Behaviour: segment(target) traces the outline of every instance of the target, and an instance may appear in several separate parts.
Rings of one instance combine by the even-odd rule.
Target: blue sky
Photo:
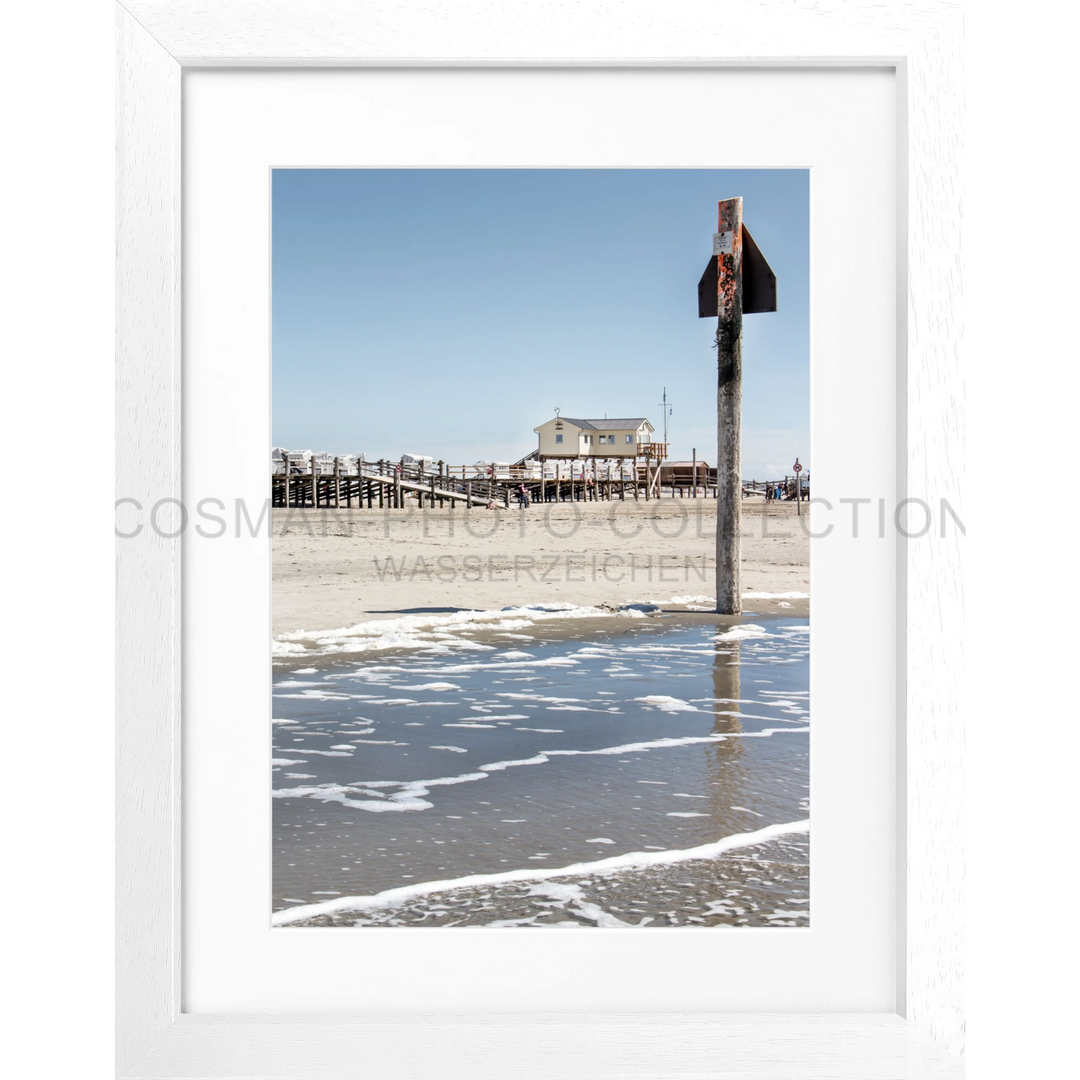
[[[672,405],[668,421],[672,456],[715,459],[715,319],[697,319],[696,285],[711,252],[719,199],[742,195],[745,221],[778,277],[778,311],[744,319],[743,454],[745,478],[788,473],[796,455],[809,466],[809,173],[804,170],[671,170],[275,170],[273,177],[273,442],[279,446],[391,458],[421,452],[457,465],[485,458],[513,462],[537,446],[533,428],[553,416],[645,416],[662,432],[661,396],[665,385]]]

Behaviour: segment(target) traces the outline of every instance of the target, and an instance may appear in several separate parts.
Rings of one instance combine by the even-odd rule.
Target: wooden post
[[[718,225],[718,325],[716,337],[718,368],[717,420],[718,426],[717,480],[716,575],[717,614],[741,614],[741,408],[743,288],[742,273],[742,198],[734,198],[719,202]]]
[[[290,505],[290,489],[291,485],[290,468],[290,459],[288,450],[284,450],[284,468],[285,472],[284,491],[284,506],[287,510]]]
[[[694,448],[692,453],[693,453],[692,481],[693,487],[693,498],[697,498],[698,494],[698,474],[697,467],[696,448]]]
[[[337,510],[340,505],[340,457],[335,456],[334,461],[334,506]]]
[[[318,507],[318,484],[316,454],[312,452],[310,464],[311,468],[312,505],[316,510]]]

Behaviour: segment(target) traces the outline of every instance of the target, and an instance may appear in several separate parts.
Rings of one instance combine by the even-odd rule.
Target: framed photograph
[[[962,386],[956,355],[956,13],[931,3],[889,18],[848,4],[769,19],[770,5],[725,5],[725,34],[703,33],[692,9],[664,22],[645,2],[560,23],[546,3],[519,4],[512,24],[468,4],[451,15],[333,3],[285,15],[227,3],[205,13],[167,2],[117,7],[118,59],[119,1074],[131,1076],[328,1076],[365,1060],[373,1071],[467,1075],[485,1074],[646,1075],[959,1075],[962,1045],[958,654]]]

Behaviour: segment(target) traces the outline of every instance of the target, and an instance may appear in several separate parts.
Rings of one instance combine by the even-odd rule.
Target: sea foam
[[[809,818],[798,821],[771,825],[753,832],[739,833],[693,848],[658,851],[636,851],[591,862],[583,862],[561,867],[521,869],[491,874],[474,874],[457,878],[424,882],[390,889],[369,896],[346,896],[319,903],[302,905],[274,913],[271,919],[272,926],[285,926],[317,916],[345,911],[364,911],[401,905],[425,896],[465,888],[524,882],[543,882],[562,877],[611,873],[696,860],[716,858],[732,850],[764,844],[788,835],[809,833]]]

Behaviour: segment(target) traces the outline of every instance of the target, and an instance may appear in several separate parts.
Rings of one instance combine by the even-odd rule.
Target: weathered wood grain
[[[898,665],[899,714],[903,721],[897,764],[901,784],[904,918],[906,959],[903,995],[909,1020],[958,1052],[963,1050],[964,893],[963,806],[964,749],[963,668],[964,621],[962,535],[955,527],[943,535],[927,535],[900,542],[898,637],[901,649]],[[961,518],[965,464],[963,371],[961,366],[960,183],[962,54],[959,16],[947,11],[933,31],[914,35],[901,74],[903,91],[898,246],[901,263],[898,321],[898,492],[906,498],[923,500],[938,510],[944,498]],[[914,502],[910,532],[919,531],[923,522]]]
[[[117,612],[116,705],[117,844],[116,854],[118,1027],[117,1062],[122,1071],[174,1021],[179,1012],[180,852],[180,542],[145,527],[136,536],[118,541],[116,549]],[[116,158],[116,498],[136,499],[148,511],[159,500],[181,498],[180,211],[180,65],[124,9],[117,9]],[[161,508],[162,531],[168,531],[168,504]]]
[[[731,252],[717,255],[717,319],[716,344],[718,377],[717,410],[716,609],[721,614],[740,614],[742,609],[741,563],[742,505],[742,480],[741,451],[743,295],[742,268],[742,198],[737,196],[718,203],[718,233],[731,236]]]
[[[148,1052],[129,1075],[140,1080],[185,1076],[206,1077],[271,1076],[278,1080],[336,1080],[343,1074],[390,1080],[431,1075],[439,1080],[549,1080],[552,1076],[565,1080],[681,1080],[690,1076],[759,1080],[794,1077],[816,1080],[852,1076],[864,1080],[959,1080],[963,1070],[956,1059],[926,1036],[913,1033],[899,1017],[847,1015],[788,1015],[718,1016],[667,1014],[570,1016],[545,1014],[469,1017],[450,1014],[437,1016],[388,1016],[361,1020],[319,1016],[285,1018],[260,1016],[184,1017]]]

